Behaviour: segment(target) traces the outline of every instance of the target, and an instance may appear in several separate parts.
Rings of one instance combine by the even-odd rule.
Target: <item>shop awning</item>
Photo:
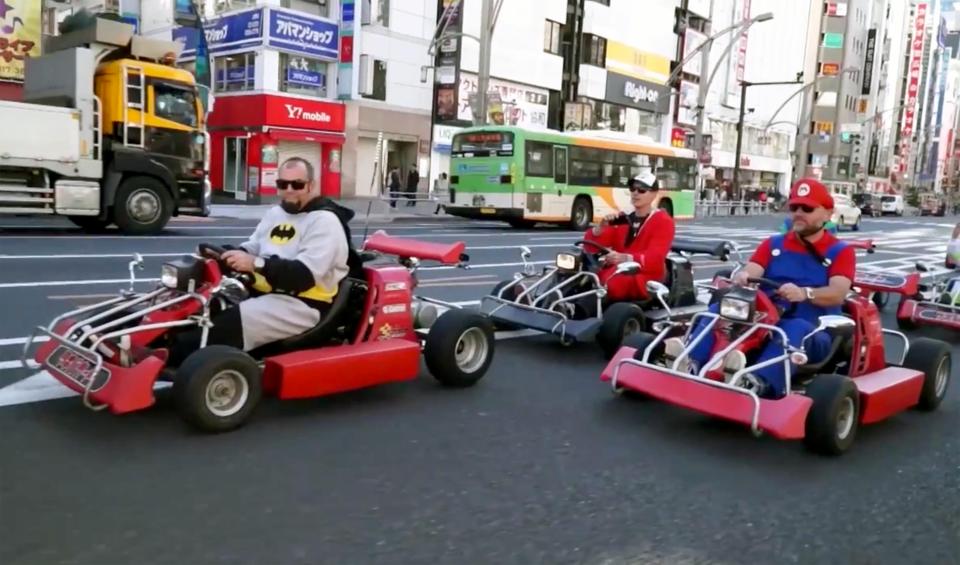
[[[267,127],[267,133],[275,139],[280,140],[300,141],[324,143],[343,144],[345,141],[345,135],[337,132],[324,132],[320,131],[316,132],[275,127]]]

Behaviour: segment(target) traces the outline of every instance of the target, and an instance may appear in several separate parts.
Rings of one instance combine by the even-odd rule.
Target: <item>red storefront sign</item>
[[[341,103],[327,101],[296,98],[278,95],[254,94],[255,95],[218,96],[214,106],[214,110],[209,117],[209,127],[214,128],[223,128],[272,126],[335,132],[343,132],[345,127],[345,106]]]
[[[916,107],[919,94],[920,75],[922,68],[922,60],[926,28],[927,2],[921,2],[916,7],[913,31],[913,40],[911,41],[910,62],[908,73],[908,84],[902,131],[903,144],[901,153],[902,157],[900,167],[901,173],[906,171],[908,161],[907,156],[910,149],[910,139],[912,135],[915,123]]]
[[[353,61],[353,56],[354,36],[341,36],[340,59],[340,63],[349,63]]]

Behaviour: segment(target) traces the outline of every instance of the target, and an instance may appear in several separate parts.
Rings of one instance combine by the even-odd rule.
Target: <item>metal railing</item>
[[[765,215],[777,212],[771,202],[763,202],[752,200],[698,200],[695,204],[695,216],[699,218],[703,217],[722,216],[748,216]]]

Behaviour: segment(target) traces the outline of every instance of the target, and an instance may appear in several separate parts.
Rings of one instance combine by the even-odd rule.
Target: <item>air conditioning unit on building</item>
[[[371,95],[373,92],[374,75],[373,63],[371,60],[369,55],[360,55],[359,60],[359,81],[358,92],[362,95]]]

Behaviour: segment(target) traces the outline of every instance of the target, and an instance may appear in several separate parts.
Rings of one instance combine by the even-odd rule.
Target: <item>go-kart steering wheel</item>
[[[615,253],[615,251],[605,246],[599,244],[595,242],[584,240],[579,240],[572,245],[582,248],[587,245],[594,247],[600,251],[593,255],[604,256],[611,253]],[[585,248],[583,252],[586,252]]]
[[[246,286],[251,286],[254,282],[254,276],[250,273],[244,273],[237,271],[232,268],[222,259],[222,255],[228,251],[222,247],[205,243],[199,243],[198,248],[201,255],[216,260],[220,266],[223,273],[228,276],[237,280]]]
[[[584,263],[588,266],[590,271],[600,271],[600,260],[607,255],[616,251],[595,242],[584,240],[579,240],[573,245],[581,248]],[[592,253],[587,251],[585,246],[591,246],[599,251]]]
[[[798,303],[786,301],[778,297],[776,297],[771,299],[778,310],[778,315],[782,317],[791,315],[796,310]],[[782,285],[782,283],[767,278],[759,277],[752,277],[747,279],[749,283],[757,284],[775,289],[779,289]]]
[[[756,284],[767,286],[772,288],[777,289],[782,286],[780,282],[775,281],[771,279],[760,277],[749,277],[746,282]]]

